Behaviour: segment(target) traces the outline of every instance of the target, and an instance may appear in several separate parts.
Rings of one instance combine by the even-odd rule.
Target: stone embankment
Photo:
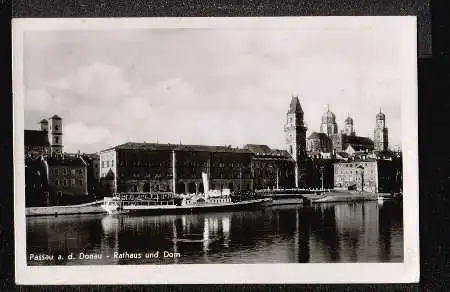
[[[59,215],[64,215],[87,214],[102,213],[106,212],[101,208],[102,200],[94,202],[76,205],[62,206],[37,207],[30,207],[26,208],[26,216],[38,216]]]
[[[304,194],[303,196],[307,199],[312,203],[319,203],[340,202],[366,201],[373,201],[378,199],[379,194],[377,193],[362,192],[356,191],[331,191],[326,193],[318,194]]]

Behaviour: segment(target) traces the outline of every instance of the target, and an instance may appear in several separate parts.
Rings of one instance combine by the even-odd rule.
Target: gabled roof
[[[344,158],[348,158],[349,156],[350,155],[346,152],[337,152],[336,155],[337,156]]]
[[[85,166],[87,165],[85,161],[80,157],[75,157],[68,155],[53,155],[55,156],[51,156],[47,157],[47,162],[49,166]]]
[[[288,114],[297,113],[303,113],[303,111],[299,101],[298,97],[292,97]]]
[[[50,145],[47,133],[43,131],[33,130],[25,130],[24,133],[24,140],[25,146],[50,146]]]
[[[196,145],[170,144],[148,143],[144,143],[129,142],[110,148],[104,150],[100,152],[116,149],[114,150],[144,150],[155,151],[159,150],[164,151],[185,151],[200,152],[233,153],[244,153],[251,154],[252,152],[246,149],[234,148],[230,146],[218,146]]]
[[[357,145],[372,145],[373,147],[373,142],[370,138],[366,137],[356,136],[350,136],[346,135],[345,142],[352,145],[352,146]]]
[[[326,140],[330,139],[327,134],[319,132],[314,132],[310,134],[310,136],[306,139],[315,139]]]
[[[285,150],[276,149],[272,149],[266,145],[250,144],[246,144],[245,146],[244,144],[244,149],[248,149],[249,150],[259,158],[263,157],[278,158],[288,159],[292,159],[291,155]]]
[[[256,154],[257,153],[269,153],[272,151],[267,145],[251,144],[246,144],[245,146],[244,144],[244,149],[247,149]]]

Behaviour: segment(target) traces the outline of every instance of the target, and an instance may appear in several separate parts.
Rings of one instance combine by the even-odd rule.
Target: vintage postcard
[[[417,84],[416,17],[297,17],[229,18],[41,19],[13,19],[13,57],[16,279],[19,284],[228,283],[414,283],[419,279]]]

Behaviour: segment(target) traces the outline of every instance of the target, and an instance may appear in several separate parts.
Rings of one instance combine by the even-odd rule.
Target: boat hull
[[[114,215],[121,214],[134,214],[132,215],[141,214],[149,215],[156,214],[182,214],[199,213],[217,211],[239,210],[243,209],[267,207],[272,205],[272,199],[264,198],[263,199],[259,199],[237,202],[231,202],[215,204],[209,204],[207,203],[177,206],[175,205],[149,206],[125,206],[121,212],[115,212],[113,213],[106,210],[108,214]]]

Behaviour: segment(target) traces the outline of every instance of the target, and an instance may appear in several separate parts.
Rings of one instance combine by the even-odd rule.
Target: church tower
[[[63,136],[62,127],[62,120],[59,116],[55,115],[50,118],[49,117],[48,130],[49,139],[51,147],[51,153],[60,154],[64,153],[63,152],[63,147],[62,134]]]
[[[304,184],[305,170],[306,156],[307,158],[306,149],[306,131],[307,129],[304,123],[304,114],[297,96],[293,97],[292,98],[289,109],[287,113],[287,119],[284,130],[286,138],[286,149],[295,161],[295,187],[298,187]]]
[[[45,119],[44,119],[40,121],[41,129],[41,131],[46,132],[48,132],[48,121]]]
[[[338,127],[336,121],[336,117],[334,113],[330,111],[329,105],[327,111],[322,117],[321,124],[321,129],[320,127],[321,132],[326,134],[330,137],[333,135],[338,133]]]
[[[349,115],[345,120],[344,133],[345,135],[350,136],[355,136],[355,133],[353,125],[353,120]]]
[[[374,132],[374,145],[375,151],[387,151],[388,149],[388,128],[386,128],[385,114],[381,112],[381,108],[380,111],[376,116],[376,126]]]

